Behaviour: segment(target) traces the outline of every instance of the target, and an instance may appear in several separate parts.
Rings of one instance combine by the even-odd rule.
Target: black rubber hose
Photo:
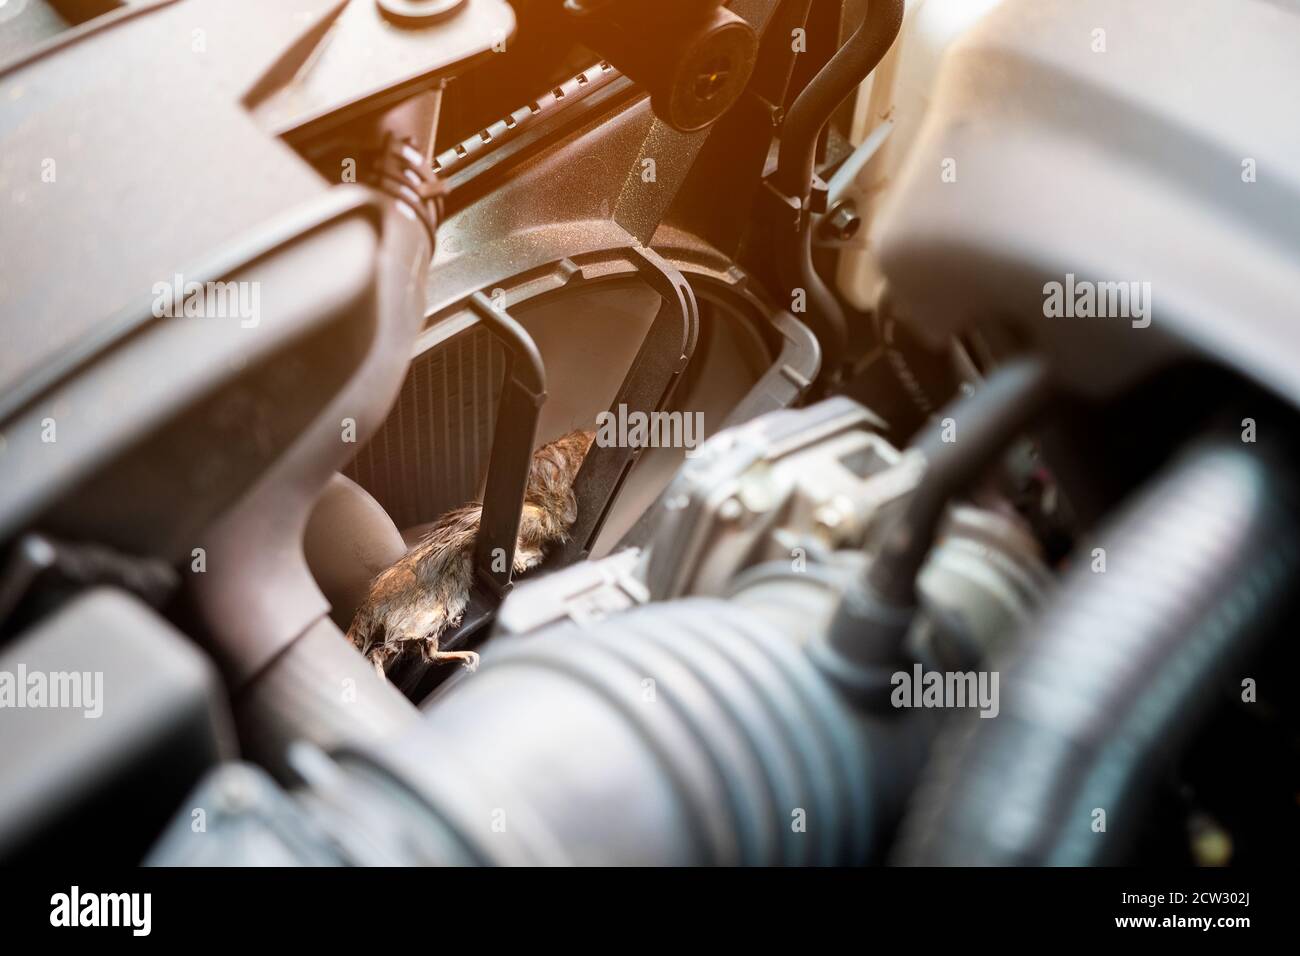
[[[800,198],[803,210],[808,208],[819,138],[835,109],[869,76],[890,48],[902,25],[904,0],[871,0],[860,26],[798,95],[782,123],[776,168],[771,181],[781,195]],[[824,355],[823,374],[830,373],[841,362],[848,339],[848,321],[837,298],[816,271],[813,263],[811,217],[804,211],[793,242],[781,250],[783,268],[795,274],[798,283],[805,289],[811,306],[810,323],[819,340]]]
[[[773,182],[787,196],[807,196],[812,179],[817,146],[821,131],[834,111],[866,78],[885,56],[901,29],[904,11],[904,0],[870,0],[861,25],[800,93],[788,111],[782,126],[777,165]]]
[[[833,290],[823,281],[814,264],[812,246],[812,231],[810,222],[806,217],[793,248],[784,253],[784,262],[793,261],[796,274],[790,284],[800,286],[806,290],[809,308],[807,315],[808,325],[816,337],[824,357],[818,377],[819,381],[827,381],[843,363],[849,338],[848,320]]]
[[[908,500],[905,509],[891,527],[880,553],[870,566],[869,579],[874,592],[892,605],[908,607],[914,602],[916,580],[952,498],[971,486],[1042,408],[1049,393],[1049,377],[1046,362],[1034,357],[1013,360],[995,370],[970,396],[955,400],[938,413],[938,426],[923,431],[911,447],[925,456],[925,473]]]
[[[941,737],[904,824],[896,858],[912,864],[1039,865],[1091,865],[1125,863],[1142,822],[1143,799],[1152,778],[1167,766],[1220,690],[1240,691],[1241,674],[1233,666],[1262,633],[1294,584],[1300,559],[1300,526],[1280,469],[1251,445],[1227,440],[1193,449],[1159,477],[1085,548],[1056,597],[993,671],[1000,674],[1000,711],[995,719],[954,719]]]
[[[924,432],[911,448],[925,457],[925,471],[902,511],[887,529],[882,546],[867,567],[857,587],[845,591],[825,639],[810,649],[817,663],[841,682],[867,695],[887,688],[889,675],[901,661],[901,649],[915,611],[915,584],[951,500],[971,486],[1044,407],[1051,391],[1047,363],[1036,357],[1014,359],[993,372],[972,395],[959,399],[939,412],[937,426]]]

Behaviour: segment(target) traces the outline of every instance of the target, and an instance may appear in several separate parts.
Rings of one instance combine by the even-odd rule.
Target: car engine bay
[[[1206,866],[1289,864],[1300,845],[1300,713],[1289,687],[1300,563],[1300,341],[1293,312],[1300,281],[1299,3],[1263,0],[10,0],[0,15],[0,858],[16,864],[57,851],[125,865]]]

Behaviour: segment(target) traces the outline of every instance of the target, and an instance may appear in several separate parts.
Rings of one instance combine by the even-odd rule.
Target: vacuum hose
[[[877,697],[888,688],[890,674],[904,662],[902,648],[916,611],[916,583],[951,501],[981,476],[1005,450],[1009,443],[1042,411],[1052,394],[1048,365],[1040,358],[1030,356],[1013,359],[993,372],[973,394],[959,398],[939,413],[937,426],[921,433],[910,448],[926,460],[925,472],[900,513],[886,531],[881,549],[871,558],[859,583],[845,592],[824,639],[814,643],[811,651],[820,668],[859,693]]]
[[[825,359],[824,373],[841,361],[848,338],[848,322],[834,293],[823,281],[813,265],[811,220],[806,211],[811,192],[818,140],[833,112],[871,73],[887,53],[901,29],[905,0],[871,0],[860,26],[792,102],[782,125],[776,168],[769,182],[781,195],[800,199],[802,212],[799,231],[791,233],[793,242],[780,250],[782,269],[796,272],[799,283],[806,289],[813,309],[812,319]]]
[[[806,195],[812,180],[817,144],[821,131],[835,110],[866,78],[885,56],[901,29],[904,11],[904,0],[870,0],[861,25],[799,94],[788,111],[781,129],[777,167],[773,183],[788,196]]]

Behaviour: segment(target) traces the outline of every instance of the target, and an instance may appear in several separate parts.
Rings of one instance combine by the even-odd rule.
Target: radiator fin
[[[488,463],[498,395],[506,361],[505,348],[485,330],[475,326],[414,358],[397,400],[385,423],[343,472],[367,490],[384,507],[400,529],[434,520],[445,512],[478,497]]]

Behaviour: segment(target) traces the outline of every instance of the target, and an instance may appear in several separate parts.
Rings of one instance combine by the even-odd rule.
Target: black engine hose
[[[833,382],[837,371],[845,361],[845,351],[849,341],[849,325],[844,310],[834,292],[817,271],[813,257],[811,225],[805,218],[795,242],[782,253],[782,268],[790,273],[786,281],[791,288],[800,287],[806,290],[809,308],[805,317],[810,328],[817,339],[823,358],[817,379],[822,382]]]
[[[922,431],[911,446],[925,457],[926,471],[908,501],[903,513],[892,526],[880,555],[871,564],[869,574],[873,591],[894,606],[908,606],[914,601],[916,580],[952,498],[969,488],[1040,411],[1049,395],[1050,381],[1047,363],[1038,357],[1015,358],[994,371],[970,396],[957,399],[938,413],[938,426]]]
[[[785,195],[806,197],[810,189],[820,133],[837,107],[861,84],[887,53],[901,29],[904,11],[904,0],[870,0],[861,25],[798,95],[788,111],[781,128],[777,166],[772,182]]]
[[[1102,865],[1126,862],[1142,824],[1143,800],[1152,778],[1173,759],[1221,689],[1237,692],[1246,673],[1236,669],[1293,587],[1300,558],[1300,525],[1283,472],[1253,445],[1228,440],[1198,445],[1174,462],[1082,550],[1056,597],[1001,660],[989,665],[1001,675],[1000,712],[995,719],[953,719],[939,739],[902,829],[895,855],[900,862],[929,865]]]
[[[971,396],[959,398],[938,413],[936,425],[922,433],[910,448],[925,457],[925,471],[902,511],[887,528],[881,548],[867,566],[858,584],[844,593],[825,638],[811,649],[817,664],[862,693],[873,694],[887,687],[888,675],[900,661],[901,647],[915,613],[915,584],[951,500],[978,479],[1017,434],[1042,412],[1052,392],[1048,364],[1039,357],[1016,358],[995,370]]]
[[[867,78],[887,53],[902,27],[904,0],[871,0],[860,26],[798,95],[782,123],[776,168],[770,181],[781,195],[800,198],[802,212],[798,231],[790,233],[793,241],[780,252],[783,269],[793,273],[807,293],[812,312],[811,321],[825,357],[822,374],[830,374],[841,361],[848,342],[848,321],[836,296],[818,274],[813,263],[811,218],[807,213],[820,134],[836,108]]]

